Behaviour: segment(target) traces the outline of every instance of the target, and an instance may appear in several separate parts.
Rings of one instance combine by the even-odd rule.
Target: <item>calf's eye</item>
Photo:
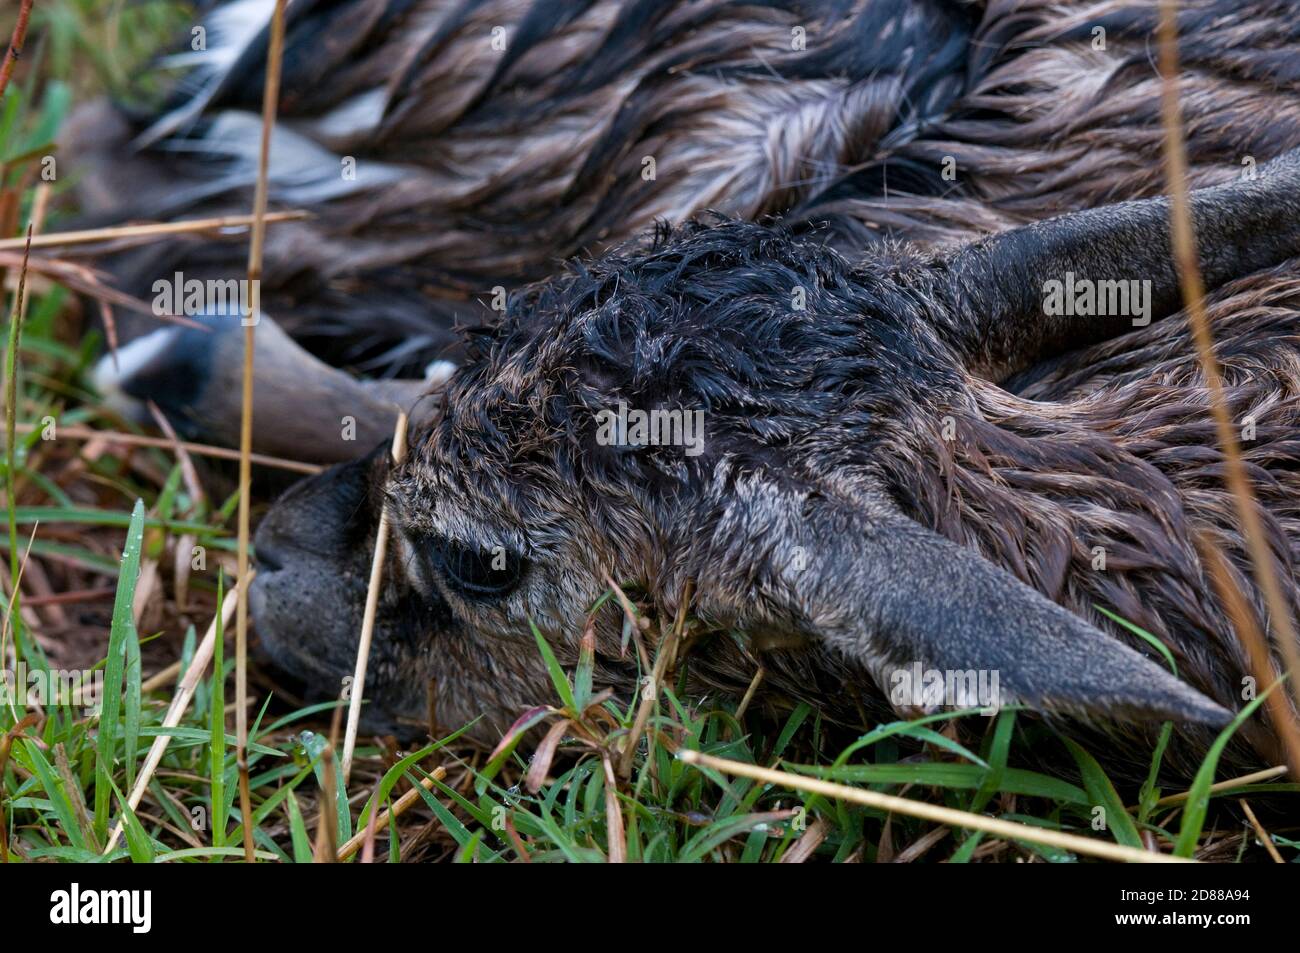
[[[433,558],[447,584],[464,596],[479,599],[503,596],[513,590],[521,579],[526,563],[520,554],[502,546],[487,550],[465,546],[451,540],[440,540],[433,547]]]

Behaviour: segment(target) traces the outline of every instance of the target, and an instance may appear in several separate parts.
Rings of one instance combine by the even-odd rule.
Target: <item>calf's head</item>
[[[422,717],[422,688],[432,681],[437,721],[450,728],[482,715],[474,733],[489,744],[523,707],[551,698],[533,627],[570,661],[593,605],[614,579],[673,616],[688,597],[700,627],[737,634],[753,648],[802,643],[849,660],[884,689],[899,665],[996,672],[1005,697],[1043,710],[1121,719],[1223,722],[1226,710],[993,564],[916,521],[906,474],[907,437],[968,399],[967,374],[999,379],[1054,355],[1132,329],[1134,314],[1068,315],[1043,309],[1043,291],[1050,281],[1149,281],[1142,319],[1160,318],[1179,304],[1163,199],[1086,212],[1027,227],[935,259],[906,248],[883,248],[852,264],[821,246],[757,225],[723,221],[661,233],[651,248],[604,259],[521,292],[500,324],[480,334],[442,395],[441,414],[415,434],[405,463],[391,471],[382,453],[315,478],[280,502],[258,534],[257,614],[262,638],[287,665],[328,682],[350,674],[376,511],[387,499],[396,528],[366,693],[375,718]],[[1192,203],[1209,286],[1274,263],[1300,251],[1300,165],[1293,154],[1265,167],[1261,178],[1197,192]],[[629,688],[633,673],[618,661],[619,611],[609,603],[593,617],[605,681]]]

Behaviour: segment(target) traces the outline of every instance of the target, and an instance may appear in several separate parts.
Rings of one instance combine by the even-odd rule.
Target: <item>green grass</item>
[[[39,0],[33,7],[30,35],[34,39],[40,79],[57,78],[79,96],[91,96],[107,91],[115,95],[140,94],[141,80],[150,81],[142,69],[160,49],[169,50],[187,34],[192,21],[191,4],[182,0]],[[6,41],[10,34],[13,14],[7,11],[0,21]]]
[[[1185,803],[1148,822],[1125,806],[1097,760],[1073,742],[1064,741],[1080,766],[1080,783],[1008,765],[1019,718],[1009,709],[991,721],[972,710],[880,725],[839,751],[826,751],[829,729],[804,705],[776,723],[755,717],[741,725],[730,706],[699,706],[665,685],[627,781],[609,795],[606,778],[635,718],[639,698],[624,705],[591,687],[592,656],[585,654],[573,674],[564,671],[539,639],[551,669],[556,698],[523,717],[492,759],[475,758],[452,734],[388,764],[377,749],[359,749],[368,778],[345,791],[336,772],[334,813],[340,842],[365,827],[370,814],[391,804],[403,783],[416,784],[441,763],[451,773],[423,795],[424,807],[377,831],[378,856],[400,862],[416,813],[439,827],[442,858],[477,862],[606,860],[611,852],[610,830],[622,830],[618,848],[633,862],[779,862],[815,832],[818,859],[875,861],[885,849],[884,827],[898,850],[918,842],[930,825],[687,766],[673,756],[681,748],[882,790],[920,792],[939,803],[1140,847],[1142,831],[1167,839],[1177,832],[1177,851],[1189,857],[1201,840],[1214,752]],[[143,505],[137,505],[127,539],[107,647],[107,698],[97,718],[61,705],[47,710],[44,722],[17,729],[22,710],[0,713],[0,731],[18,736],[3,774],[11,860],[97,860],[149,741],[158,734],[167,691],[142,695],[130,608],[143,539]],[[228,731],[225,702],[230,668],[219,651],[194,703],[177,729],[141,812],[126,812],[126,836],[108,858],[158,862],[215,862],[238,858],[243,819],[235,802],[234,736]],[[250,734],[254,837],[261,859],[289,863],[309,860],[324,771],[327,737],[304,726],[320,725],[328,706],[314,706],[266,721],[264,708]],[[927,857],[955,861],[1026,856],[1059,863],[1080,858],[1027,842],[1002,845],[955,833]],[[556,727],[557,745],[541,765],[524,760],[517,747],[526,727]],[[978,751],[935,731],[957,721],[984,727]],[[1233,797],[1297,788],[1273,783],[1238,789]],[[1097,807],[1106,811],[1106,830],[1093,830]],[[1295,855],[1293,843],[1279,838],[1278,847]]]
[[[210,667],[176,729],[160,727],[177,681],[146,693],[143,683],[168,653],[186,669],[223,593],[222,560],[233,548],[234,495],[210,500],[192,495],[170,453],[152,449],[84,456],[76,440],[43,441],[39,429],[6,444],[9,581],[27,559],[40,561],[53,577],[116,590],[101,622],[84,625],[94,640],[88,663],[103,673],[107,693],[97,713],[63,701],[27,709],[19,699],[0,705],[0,846],[10,862],[98,861],[119,818],[125,833],[108,860],[213,864],[242,859],[243,825],[250,824],[260,861],[310,863],[323,825],[345,840],[412,788],[421,791],[412,808],[375,829],[376,860],[490,862],[603,861],[618,853],[633,861],[771,863],[794,857],[828,861],[1078,861],[1081,857],[1027,841],[1007,842],[906,817],[700,769],[677,760],[676,751],[691,750],[1135,847],[1152,837],[1167,850],[1231,860],[1260,853],[1240,827],[1219,826],[1211,785],[1222,743],[1254,707],[1243,713],[1209,754],[1185,802],[1162,806],[1158,781],[1172,726],[1165,726],[1142,788],[1128,801],[1097,756],[1012,709],[991,719],[969,710],[885,723],[853,737],[802,705],[778,718],[753,710],[738,718],[734,701],[689,699],[680,679],[659,689],[625,777],[612,786],[642,698],[616,700],[593,685],[594,649],[585,645],[575,670],[565,671],[539,633],[536,646],[551,674],[553,697],[537,699],[491,756],[472,749],[453,731],[406,753],[373,742],[358,748],[350,787],[344,787],[330,736],[340,703],[302,706],[261,691],[249,738],[252,818],[239,813],[230,695],[232,670],[222,632]],[[38,3],[26,64],[0,108],[0,155],[10,161],[0,187],[18,190],[31,158],[53,139],[76,97],[124,89],[126,79],[182,20],[182,3],[54,0]],[[48,285],[33,295],[21,336],[7,326],[18,422],[124,429],[87,389],[86,372],[101,343],[68,315],[73,297]],[[29,671],[46,672],[56,639],[25,627],[21,610],[8,613],[0,654],[4,668],[16,666],[16,645]],[[190,576],[191,608],[179,611],[169,570],[179,545],[205,547],[209,565]],[[164,611],[149,631],[138,632],[133,600],[149,565],[160,573]],[[124,804],[159,733],[171,741],[137,811]],[[1233,790],[1230,797],[1295,796],[1298,785],[1271,782]],[[1075,768],[1059,776],[1029,767],[1045,748]],[[1282,830],[1273,839],[1288,861],[1300,856],[1295,830]],[[32,187],[19,193],[19,223],[30,213]]]
[[[908,850],[932,828],[929,824],[686,766],[674,756],[682,748],[909,796],[1140,848],[1143,831],[1176,845],[1187,856],[1201,844],[1217,745],[1185,804],[1153,813],[1147,800],[1129,809],[1093,755],[1061,738],[1080,767],[1077,782],[1009,764],[1022,721],[1013,709],[991,719],[969,710],[883,724],[836,750],[830,729],[805,705],[776,722],[751,714],[742,725],[730,705],[699,705],[664,685],[626,781],[610,793],[607,780],[636,717],[639,697],[620,703],[592,686],[594,655],[587,646],[573,672],[565,672],[539,634],[538,646],[551,674],[555,696],[524,715],[491,757],[485,759],[459,744],[455,732],[401,758],[374,748],[359,749],[357,782],[348,790],[326,750],[329,705],[291,711],[269,720],[264,706],[250,734],[254,838],[262,861],[309,862],[322,810],[331,812],[340,842],[366,827],[369,817],[442,764],[450,773],[421,794],[423,805],[376,831],[377,856],[400,862],[416,828],[433,821],[437,847],[417,847],[417,856],[478,862],[607,860],[614,849],[633,862],[778,862],[815,836],[815,859],[875,861]],[[3,798],[12,860],[97,860],[112,823],[124,812],[126,836],[108,858],[144,862],[217,862],[239,859],[243,820],[235,802],[234,744],[225,703],[231,669],[221,648],[179,728],[139,813],[123,811],[123,797],[159,729],[169,690],[143,695],[131,607],[144,546],[145,506],[139,500],[130,513],[104,660],[108,693],[98,716],[56,705],[38,725],[24,724],[22,708],[0,711],[0,733],[17,738],[3,772]],[[1068,863],[1079,857],[1028,842],[1002,844],[954,831],[923,857],[954,862],[1021,857]],[[545,762],[527,761],[519,748],[530,727],[554,732],[555,746],[543,746]],[[1295,790],[1296,785],[1269,784],[1238,789],[1233,797]],[[958,723],[981,741],[974,749],[940,730]],[[326,770],[334,772],[335,801],[322,804]],[[1109,820],[1104,830],[1093,829],[1099,806]],[[1293,843],[1279,838],[1278,847],[1295,855]],[[1034,744],[1046,741],[1040,725]],[[156,498],[169,496],[170,480]]]

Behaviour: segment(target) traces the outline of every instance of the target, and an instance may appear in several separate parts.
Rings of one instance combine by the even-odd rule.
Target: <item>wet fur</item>
[[[888,242],[953,243],[1050,215],[1160,191],[1157,80],[1149,58],[1154,9],[1149,3],[994,2],[983,4],[814,3],[802,12],[724,4],[584,3],[559,16],[544,4],[325,4],[297,29],[349,38],[330,49],[347,70],[323,85],[310,57],[290,65],[284,114],[295,133],[331,151],[404,169],[401,187],[362,186],[321,206],[319,221],[275,229],[268,251],[267,304],[322,350],[402,364],[398,341],[430,353],[452,346],[451,318],[479,318],[471,299],[551,274],[559,260],[600,254],[662,217],[678,223],[711,206],[745,219],[779,214],[789,235],[733,223],[661,237],[662,255],[719,242],[786,295],[790,276],[813,281],[821,312],[863,304],[841,288],[853,266],[903,270],[930,253]],[[787,406],[770,385],[817,394],[842,368],[833,347],[784,364],[750,348],[728,377],[697,374],[719,355],[672,352],[610,336],[605,366],[574,366],[546,349],[560,346],[518,319],[475,346],[443,419],[396,486],[402,525],[372,664],[381,717],[419,721],[427,679],[448,727],[486,712],[475,734],[490,744],[522,708],[551,696],[519,609],[526,605],[565,659],[573,659],[579,617],[555,607],[588,604],[601,589],[598,570],[633,570],[645,597],[672,614],[686,581],[709,567],[673,561],[719,514],[674,515],[639,496],[717,477],[680,460],[570,460],[550,425],[532,433],[471,416],[492,405],[558,412],[546,387],[591,379],[590,405],[617,380],[636,385],[639,401],[686,396],[734,408],[734,436],[757,470],[776,466],[762,449],[832,419],[809,458],[865,469],[919,524],[971,549],[1122,641],[1143,646],[1094,611],[1102,604],[1154,632],[1173,648],[1183,677],[1207,696],[1237,708],[1244,663],[1194,547],[1203,531],[1226,552],[1257,610],[1184,322],[1181,316],[1022,372],[1003,386],[973,375],[937,336],[876,327],[862,428],[837,445],[843,408]],[[1183,99],[1195,185],[1231,180],[1248,155],[1260,163],[1300,143],[1300,28],[1288,3],[1223,1],[1194,5],[1182,14]],[[264,639],[289,668],[308,669],[325,685],[351,669],[334,634],[356,631],[382,461],[370,461],[360,484],[356,468],[304,483],[267,517],[258,550],[298,574],[267,572],[255,600]],[[1247,445],[1277,559],[1294,581],[1297,554],[1296,274],[1292,263],[1238,280],[1211,300],[1235,414],[1255,413],[1258,437]],[[421,534],[453,533],[512,543],[583,569],[522,600],[511,617],[457,600],[420,563]],[[819,643],[760,651],[768,675],[760,702],[810,701],[838,721],[859,725],[886,713],[865,663]],[[516,316],[578,306],[664,307],[599,269],[516,295]],[[744,691],[761,656],[722,632],[697,643],[689,668],[697,690]],[[391,62],[403,62],[378,123],[339,137],[315,121],[388,78]],[[723,320],[691,347],[721,349],[738,329],[757,341],[782,329],[739,312],[744,283],[717,290]],[[627,691],[635,672],[618,658],[619,619],[611,609],[599,619],[603,680]],[[1229,765],[1277,763],[1274,739],[1255,723],[1229,752]],[[1138,772],[1152,732],[1128,725],[1106,749],[1120,768]],[[1209,728],[1187,727],[1171,751],[1170,773],[1187,776],[1209,740]],[[260,75],[235,75],[208,108],[256,109]],[[730,595],[709,621],[725,624],[758,580],[732,577],[714,587]],[[197,201],[192,209],[245,208],[247,175],[237,167],[228,192]],[[483,32],[500,21],[522,26],[508,58],[489,53]],[[929,288],[900,302],[878,287],[880,311],[935,310]],[[783,51],[794,24],[808,24],[809,53]],[[338,620],[334,630],[300,633],[306,611]],[[133,262],[120,273],[151,276],[172,266]],[[730,469],[716,497],[735,492],[745,474]],[[658,179],[640,179],[644,154],[657,157]],[[178,242],[172,254],[189,272],[193,246]],[[1109,554],[1105,573],[1090,568],[1094,544]],[[166,129],[166,136],[203,135],[203,123]],[[938,175],[945,155],[956,159],[956,181]],[[666,356],[685,361],[680,379],[664,372]],[[1106,49],[1091,48],[1093,26],[1106,26]],[[911,63],[891,59],[910,44],[921,51]],[[956,439],[940,435],[944,416],[955,418]],[[723,531],[710,554],[727,561]],[[390,292],[379,311],[370,288]],[[666,62],[687,67],[650,76]]]
[[[952,308],[927,256],[899,246],[856,262],[767,228],[719,221],[660,236],[657,247],[579,269],[519,297],[503,325],[480,337],[445,393],[441,419],[420,437],[389,491],[402,533],[377,651],[420,642],[410,620],[417,607],[450,607],[429,637],[409,685],[434,681],[439,721],[450,726],[486,714],[474,733],[489,744],[517,713],[549,691],[527,624],[535,621],[565,660],[573,661],[583,613],[600,596],[607,571],[671,619],[691,579],[699,627],[688,665],[696,691],[743,692],[760,662],[767,672],[759,704],[805,700],[836,721],[857,725],[885,715],[881,672],[907,655],[871,659],[813,635],[857,588],[898,589],[898,599],[914,605],[918,593],[897,553],[866,580],[838,542],[872,526],[883,490],[913,519],[995,563],[1109,634],[1155,659],[1149,648],[1095,611],[1102,605],[1151,630],[1170,646],[1185,681],[1233,710],[1240,704],[1246,664],[1195,549],[1194,533],[1206,533],[1230,558],[1246,591],[1253,593],[1205,408],[1205,392],[1184,321],[1179,316],[1071,357],[1068,371],[1045,372],[1016,395],[971,374],[938,332]],[[1232,284],[1214,299],[1212,311],[1235,414],[1256,416],[1256,439],[1247,446],[1279,561],[1295,584],[1297,526],[1297,302],[1289,265]],[[634,406],[704,406],[710,434],[704,455],[688,459],[676,448],[603,448],[593,444],[594,413],[621,398]],[[520,551],[532,565],[518,594],[486,604],[457,594],[428,562],[447,539]],[[1109,725],[1108,764],[1137,775],[1159,721],[1113,723],[1128,702],[1119,694],[1061,708],[1076,736],[1091,731],[1070,715]],[[259,535],[259,552],[321,546],[299,504],[332,486],[325,476],[278,505]],[[804,530],[783,514],[787,492],[802,483],[852,504],[847,522]],[[783,567],[795,543],[828,553],[827,594],[797,591],[793,610],[783,600]],[[318,591],[297,572],[266,578],[259,615],[269,642],[293,651],[279,594],[294,586]],[[624,694],[635,672],[617,659],[622,617],[612,605],[596,617],[603,679]],[[1243,768],[1279,757],[1272,732],[1255,721],[1228,752],[1226,763]],[[1215,729],[1186,724],[1176,735],[1167,766],[1173,776],[1193,772]],[[807,320],[786,307],[790,286],[810,287]],[[1093,569],[1094,545],[1107,551],[1106,570]]]
[[[265,308],[316,352],[375,370],[412,372],[431,359],[459,352],[451,324],[496,319],[486,308],[496,285],[511,291],[550,274],[562,260],[593,255],[646,233],[660,217],[676,224],[707,208],[749,220],[775,214],[796,231],[811,229],[847,254],[888,237],[931,244],[957,242],[1051,215],[1160,192],[1158,82],[1150,57],[1155,8],[1145,0],[1089,2],[840,0],[766,5],[617,0],[559,4],[518,0],[333,0],[291,15],[281,120],[283,175],[272,177],[272,206],[311,206],[315,220],[270,229],[263,286]],[[221,54],[183,86],[161,117],[82,115],[64,152],[84,163],[83,203],[95,220],[243,212],[250,208],[266,37],[246,24],[236,32],[241,55]],[[1230,180],[1248,156],[1260,163],[1300,144],[1300,27],[1287,0],[1214,0],[1184,5],[1181,86],[1194,185]],[[238,276],[244,264],[242,245],[216,246],[204,237],[120,256],[113,267],[128,290],[144,294],[158,274]],[[491,50],[490,30],[507,27],[508,53]],[[356,180],[339,177],[342,156],[357,159]],[[806,29],[807,51],[791,51],[791,29]],[[656,179],[641,178],[646,155],[656,158]],[[1105,27],[1105,50],[1094,50],[1093,27]],[[941,175],[945,156],[955,161],[955,180]],[[151,144],[126,161],[142,134]],[[269,1],[248,14],[269,18]]]

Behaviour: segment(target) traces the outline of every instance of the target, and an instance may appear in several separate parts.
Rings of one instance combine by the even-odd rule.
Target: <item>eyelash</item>
[[[432,558],[448,585],[464,596],[481,599],[504,596],[516,588],[528,563],[519,554],[507,549],[496,552],[473,549],[448,540],[439,540],[431,548]],[[499,569],[492,563],[505,560]]]

